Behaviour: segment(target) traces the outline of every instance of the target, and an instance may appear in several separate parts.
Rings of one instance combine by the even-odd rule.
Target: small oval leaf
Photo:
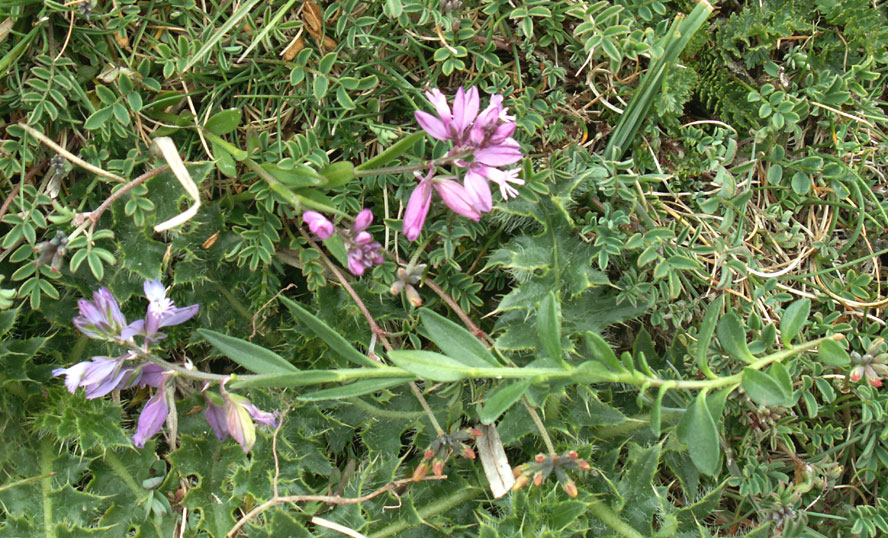
[[[389,357],[395,365],[416,375],[421,378],[433,381],[444,382],[458,381],[466,377],[471,373],[471,369],[459,362],[447,356],[434,352],[415,350],[397,350],[388,352]]]
[[[479,413],[482,424],[487,425],[494,423],[498,418],[516,403],[529,388],[531,384],[530,381],[522,381],[504,386],[495,391],[487,400]]]
[[[239,338],[207,329],[197,329],[197,332],[219,351],[232,360],[254,373],[261,374],[295,373],[300,370],[275,353],[265,348]]]
[[[742,385],[746,393],[754,403],[768,407],[771,407],[789,404],[790,395],[786,393],[780,383],[768,374],[751,368],[745,368],[743,372],[742,381]]]
[[[810,299],[806,298],[802,298],[790,304],[784,311],[780,321],[781,339],[784,345],[789,346],[794,338],[798,335],[807,320],[810,313],[811,305]]]
[[[723,348],[730,354],[736,358],[747,362],[751,362],[755,359],[748,348],[746,338],[746,332],[738,315],[732,311],[730,312],[719,321],[717,328],[717,332],[719,340]]]
[[[688,407],[678,426],[679,439],[687,445],[689,453],[694,464],[701,473],[711,476],[716,474],[720,466],[721,450],[718,439],[718,434],[715,422],[706,403],[705,393],[700,392],[695,399]]]

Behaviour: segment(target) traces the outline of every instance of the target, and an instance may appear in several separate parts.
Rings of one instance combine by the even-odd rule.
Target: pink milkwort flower
[[[505,199],[517,196],[517,190],[508,183],[519,185],[525,183],[517,177],[518,170],[503,171],[498,168],[519,162],[523,156],[518,143],[511,136],[516,129],[515,119],[502,104],[503,96],[498,94],[491,96],[489,105],[479,115],[480,102],[477,89],[473,87],[466,92],[460,87],[455,94],[452,111],[444,95],[437,88],[427,91],[426,96],[435,109],[437,116],[421,111],[415,111],[415,119],[427,133],[438,140],[451,141],[454,145],[448,155],[460,156],[453,162],[458,166],[466,169],[464,184],[476,209],[480,212],[490,211],[492,206],[491,195],[487,180],[499,184],[501,196]]]
[[[304,221],[308,226],[310,231],[315,235],[322,240],[325,240],[332,236],[335,231],[335,226],[325,216],[315,211],[305,211],[302,216]]]
[[[384,260],[381,251],[381,244],[374,241],[370,233],[366,231],[374,219],[372,213],[369,209],[363,209],[356,217],[352,229],[344,234],[348,251],[347,255],[349,270],[357,276],[363,275],[365,271],[375,265],[382,264]]]
[[[456,213],[476,221],[480,220],[481,210],[476,203],[477,193],[473,192],[456,182],[454,176],[435,177],[433,167],[430,167],[427,175],[423,178],[420,172],[413,172],[420,181],[411,194],[404,214],[403,227],[403,232],[409,241],[415,240],[420,234],[430,208],[431,203],[432,189],[438,192],[442,199],[449,208]],[[489,187],[486,196],[490,197]]]

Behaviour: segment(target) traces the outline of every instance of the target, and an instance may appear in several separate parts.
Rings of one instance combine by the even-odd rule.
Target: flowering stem
[[[423,282],[430,288],[453,310],[470,332],[478,338],[485,346],[490,347],[491,345],[489,338],[484,331],[479,328],[468,316],[455,300],[430,278]]]
[[[555,458],[557,457],[557,453],[544,425],[533,407],[530,405],[525,396],[521,396],[521,401],[528,412],[541,435],[546,446],[549,452],[550,457]]]
[[[422,161],[418,163],[392,167],[367,170],[355,169],[354,174],[358,177],[382,175],[392,175],[421,170],[425,170],[432,166],[444,165],[472,154],[471,150],[466,151],[461,151],[428,161]]]
[[[193,379],[213,383],[225,381],[231,377],[228,375],[215,374],[187,368],[164,360],[154,355],[143,349],[133,345],[127,345],[126,347],[143,359],[158,365],[179,375]],[[239,379],[245,379],[253,376],[239,376]]]
[[[319,252],[322,260],[325,264],[333,273],[352,298],[364,316],[370,326],[372,332],[376,336],[387,351],[390,351],[394,349],[386,337],[385,332],[380,328],[362,300],[350,285],[341,272],[319,247],[313,239],[304,230],[300,225],[299,231],[303,238],[307,240],[312,247]],[[445,432],[441,427],[432,411],[415,382],[411,381],[410,384],[411,389],[423,408],[438,436],[443,436]]]

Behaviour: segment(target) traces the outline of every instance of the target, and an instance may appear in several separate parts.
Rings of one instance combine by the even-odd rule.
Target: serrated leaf
[[[14,326],[18,312],[18,307],[13,309],[6,310],[4,311],[0,311],[0,337],[4,336]]]
[[[781,339],[785,346],[789,346],[794,338],[798,335],[807,320],[810,313],[811,305],[810,299],[806,298],[802,298],[790,304],[784,311],[781,317],[780,323]]]
[[[388,352],[388,356],[395,365],[416,375],[421,378],[432,381],[445,382],[457,381],[468,377],[471,373],[471,368],[447,356],[433,352],[417,350],[398,350]]]
[[[755,359],[749,350],[746,339],[746,333],[741,320],[735,312],[731,311],[720,320],[717,327],[717,331],[720,343],[725,350],[734,357],[747,362],[751,362]]]
[[[275,353],[265,348],[244,340],[228,335],[207,329],[200,328],[196,331],[219,351],[229,358],[250,371],[259,374],[293,373],[300,372],[297,368]]]
[[[826,340],[820,344],[818,351],[818,356],[821,362],[828,365],[841,367],[849,365],[851,361],[849,354],[845,351],[839,343],[833,340]]]
[[[700,392],[694,400],[688,407],[678,426],[678,434],[681,441],[688,445],[689,454],[695,466],[700,472],[709,476],[714,476],[720,466],[721,452],[716,425],[706,402],[705,393]]]
[[[420,316],[423,326],[428,332],[430,338],[444,354],[459,361],[466,365],[480,367],[499,366],[498,362],[486,347],[473,335],[469,331],[446,318],[424,307],[420,312]]]
[[[521,381],[509,384],[499,388],[487,399],[479,414],[481,423],[485,425],[489,425],[493,423],[504,413],[518,401],[525,392],[531,387],[531,381]]]
[[[766,373],[750,368],[744,368],[742,379],[742,385],[746,393],[754,403],[768,407],[783,406],[790,404],[790,394],[786,393],[783,386],[776,380]]]
[[[280,300],[290,311],[292,315],[306,325],[336,353],[346,360],[359,365],[378,367],[381,365],[356,349],[342,336],[319,318],[291,299],[281,296]]]

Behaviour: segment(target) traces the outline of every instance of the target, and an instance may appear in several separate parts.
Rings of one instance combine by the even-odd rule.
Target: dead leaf
[[[0,23],[0,44],[4,41],[9,34],[14,24],[12,17],[8,17]]]
[[[307,30],[312,37],[319,43],[323,42],[324,37],[323,32],[324,22],[322,9],[314,2],[310,0],[305,0],[303,7],[303,18]]]
[[[337,45],[336,41],[329,37],[325,36],[324,38],[323,47],[324,50],[331,50],[335,49]]]
[[[114,35],[115,40],[118,46],[124,49],[129,49],[129,40],[124,30],[122,30]]]
[[[493,496],[498,499],[507,494],[511,489],[515,481],[509,462],[495,425],[492,424],[488,426],[482,425],[475,426],[484,434],[476,439],[476,447]]]
[[[281,55],[285,61],[289,61],[293,60],[298,53],[305,48],[304,42],[301,37],[301,35],[297,35],[284,50]]]

